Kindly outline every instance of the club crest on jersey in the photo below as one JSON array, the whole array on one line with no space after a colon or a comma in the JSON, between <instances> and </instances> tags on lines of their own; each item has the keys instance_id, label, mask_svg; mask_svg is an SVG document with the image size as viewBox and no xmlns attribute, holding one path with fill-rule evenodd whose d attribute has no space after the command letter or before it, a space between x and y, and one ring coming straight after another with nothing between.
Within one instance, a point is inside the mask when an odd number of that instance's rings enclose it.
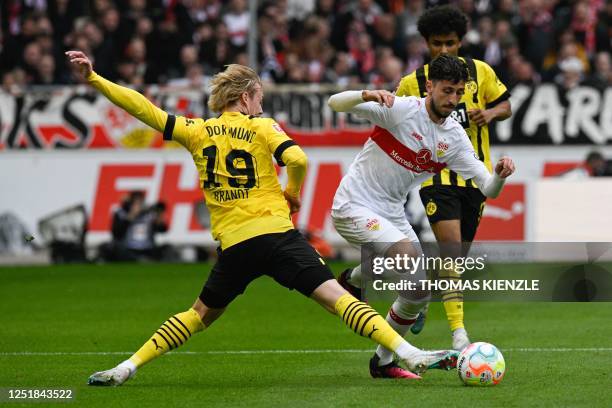
<instances>
[{"instance_id":1,"label":"club crest on jersey","mask_svg":"<svg viewBox=\"0 0 612 408\"><path fill-rule=\"evenodd\" d=\"M380 230L380 225L379 220L374 218L375 219L369 219L366 224L366 229L368 229L370 231L376 231Z\"/></svg>"},{"instance_id":2,"label":"club crest on jersey","mask_svg":"<svg viewBox=\"0 0 612 408\"><path fill-rule=\"evenodd\" d=\"M476 82L472 80L472 81L467 82L465 86L467 91L468 91L473 94L477 92L478 90L478 86Z\"/></svg>"},{"instance_id":3,"label":"club crest on jersey","mask_svg":"<svg viewBox=\"0 0 612 408\"><path fill-rule=\"evenodd\" d=\"M442 157L445 154L449 147L448 143L442 142L438 142L437 149L437 151L436 152L438 157Z\"/></svg>"},{"instance_id":4,"label":"club crest on jersey","mask_svg":"<svg viewBox=\"0 0 612 408\"><path fill-rule=\"evenodd\" d=\"M437 205L432 201L429 201L426 206L426 214L429 216L431 216L436 213L437 209Z\"/></svg>"},{"instance_id":5,"label":"club crest on jersey","mask_svg":"<svg viewBox=\"0 0 612 408\"><path fill-rule=\"evenodd\" d=\"M416 156L416 160L418 164L424 165L430 162L432 158L432 153L430 150L426 149L422 149L417 152Z\"/></svg>"}]
</instances>

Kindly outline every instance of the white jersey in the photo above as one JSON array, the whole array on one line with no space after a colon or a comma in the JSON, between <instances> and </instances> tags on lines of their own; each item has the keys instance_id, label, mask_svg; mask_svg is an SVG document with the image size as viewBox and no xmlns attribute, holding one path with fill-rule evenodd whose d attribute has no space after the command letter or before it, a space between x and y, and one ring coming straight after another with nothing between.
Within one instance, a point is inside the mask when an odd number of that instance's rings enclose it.
<instances>
[{"instance_id":1,"label":"white jersey","mask_svg":"<svg viewBox=\"0 0 612 408\"><path fill-rule=\"evenodd\" d=\"M335 195L332 210L335 214L340 215L352 205L366 207L391 220L405 220L404 206L409 192L426 180L446 167L458 173L465 179L473 179L479 187L490 175L483 163L478 159L467 135L459 123L449 117L441 124L434 123L428 115L425 104L425 98L395 96L393 107L389 108L373 102L362 103L349 110L376 125L373 132L343 178Z\"/></svg>"}]
</instances>

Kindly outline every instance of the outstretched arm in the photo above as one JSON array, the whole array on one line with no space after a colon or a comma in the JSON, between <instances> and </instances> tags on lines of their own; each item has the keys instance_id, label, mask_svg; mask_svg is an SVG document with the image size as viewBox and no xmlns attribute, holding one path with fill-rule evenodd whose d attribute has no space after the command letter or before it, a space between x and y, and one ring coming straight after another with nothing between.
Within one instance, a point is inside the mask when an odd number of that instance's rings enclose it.
<instances>
[{"instance_id":1,"label":"outstretched arm","mask_svg":"<svg viewBox=\"0 0 612 408\"><path fill-rule=\"evenodd\" d=\"M335 111L340 112L347 112L356 114L374 124L387 129L391 129L413 112L418 108L418 103L416 99L412 98L397 98L391 93L385 90L365 90L361 91L345 91L331 96L328 101L328 105Z\"/></svg>"},{"instance_id":2,"label":"outstretched arm","mask_svg":"<svg viewBox=\"0 0 612 408\"><path fill-rule=\"evenodd\" d=\"M99 91L114 104L123 109L144 123L161 132L164 132L168 116L166 112L157 107L141 94L131 89L121 86L109 81L98 75L93 71L92 64L87 55L79 51L68 51L66 54L70 62L78 66L81 74L87 81L91 85Z\"/></svg>"},{"instance_id":3,"label":"outstretched arm","mask_svg":"<svg viewBox=\"0 0 612 408\"><path fill-rule=\"evenodd\" d=\"M474 179L479 189L486 197L495 198L499 195L505 183L505 179L514 173L515 169L515 165L511 158L507 157L502 157L496 164L492 175L483 162L478 159L468 138L464 136L460 136L452 152L449 152L447 163L450 169L460 174L465 180Z\"/></svg>"},{"instance_id":4,"label":"outstretched arm","mask_svg":"<svg viewBox=\"0 0 612 408\"><path fill-rule=\"evenodd\" d=\"M507 177L514 173L515 169L515 166L512 160L508 157L502 157L497 163L494 170L494 173L491 175L482 162L474 158L474 166L476 167L476 171L473 177L479 189L486 197L493 198L498 197L502 190ZM458 171L464 178L468 177L462 171Z\"/></svg>"},{"instance_id":5,"label":"outstretched arm","mask_svg":"<svg viewBox=\"0 0 612 408\"><path fill-rule=\"evenodd\" d=\"M328 105L334 110L338 112L349 112L358 105L365 102L376 102L389 108L393 106L395 96L388 91L380 90L374 91L364 90L362 91L345 91L331 96L328 101Z\"/></svg>"}]
</instances>

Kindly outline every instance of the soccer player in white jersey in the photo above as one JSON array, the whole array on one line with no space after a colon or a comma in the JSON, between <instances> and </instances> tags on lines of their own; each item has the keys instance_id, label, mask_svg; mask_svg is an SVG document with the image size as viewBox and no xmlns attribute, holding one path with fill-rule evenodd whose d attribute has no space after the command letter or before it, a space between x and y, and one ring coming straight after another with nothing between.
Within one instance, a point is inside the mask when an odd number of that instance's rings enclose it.
<instances>
[{"instance_id":1,"label":"soccer player in white jersey","mask_svg":"<svg viewBox=\"0 0 612 408\"><path fill-rule=\"evenodd\" d=\"M462 97L469 74L466 64L455 56L441 55L430 63L426 98L397 97L386 91L347 91L331 96L328 103L334 111L355 113L376 125L372 134L342 180L334 198L332 216L337 231L350 243L358 246L372 244L376 254L392 257L399 255L417 256L422 252L417 237L405 216L404 205L407 193L446 167L458 173L465 179L472 179L485 196L495 198L501 192L505 179L514 172L514 164L510 158L504 157L498 160L493 176L478 158L462 126L449 116ZM405 335L428 298L429 293L412 291L401 293L391 307L386 319L399 334ZM379 346L370 362L370 374L376 378L403 378L406 372L393 361L393 352ZM352 278L360 277L361 265L353 269Z\"/></svg>"}]
</instances>

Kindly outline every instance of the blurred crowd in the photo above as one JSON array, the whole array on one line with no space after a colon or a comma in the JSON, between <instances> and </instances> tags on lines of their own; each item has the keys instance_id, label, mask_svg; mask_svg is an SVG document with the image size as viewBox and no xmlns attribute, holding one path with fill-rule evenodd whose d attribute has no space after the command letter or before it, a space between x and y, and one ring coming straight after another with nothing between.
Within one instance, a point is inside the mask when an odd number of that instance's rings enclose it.
<instances>
[{"instance_id":1,"label":"blurred crowd","mask_svg":"<svg viewBox=\"0 0 612 408\"><path fill-rule=\"evenodd\" d=\"M27 85L67 84L76 82L63 54L68 48L81 50L92 56L98 73L120 83L136 86L155 83L195 87L204 85L209 77L228 63L248 64L247 44L251 25L248 0L2 0L0 8L0 71L3 89ZM393 88L403 76L428 61L427 48L417 29L417 20L426 8L447 2L430 0L258 0L257 5L257 28L258 68L264 81L275 83L330 83L345 86L357 83L366 83ZM492 66L507 85L555 82L568 89L583 83L602 88L612 85L612 70L610 60L612 29L612 0L459 0L453 3L469 16L471 26L463 40L462 55L484 60Z\"/></svg>"}]
</instances>

